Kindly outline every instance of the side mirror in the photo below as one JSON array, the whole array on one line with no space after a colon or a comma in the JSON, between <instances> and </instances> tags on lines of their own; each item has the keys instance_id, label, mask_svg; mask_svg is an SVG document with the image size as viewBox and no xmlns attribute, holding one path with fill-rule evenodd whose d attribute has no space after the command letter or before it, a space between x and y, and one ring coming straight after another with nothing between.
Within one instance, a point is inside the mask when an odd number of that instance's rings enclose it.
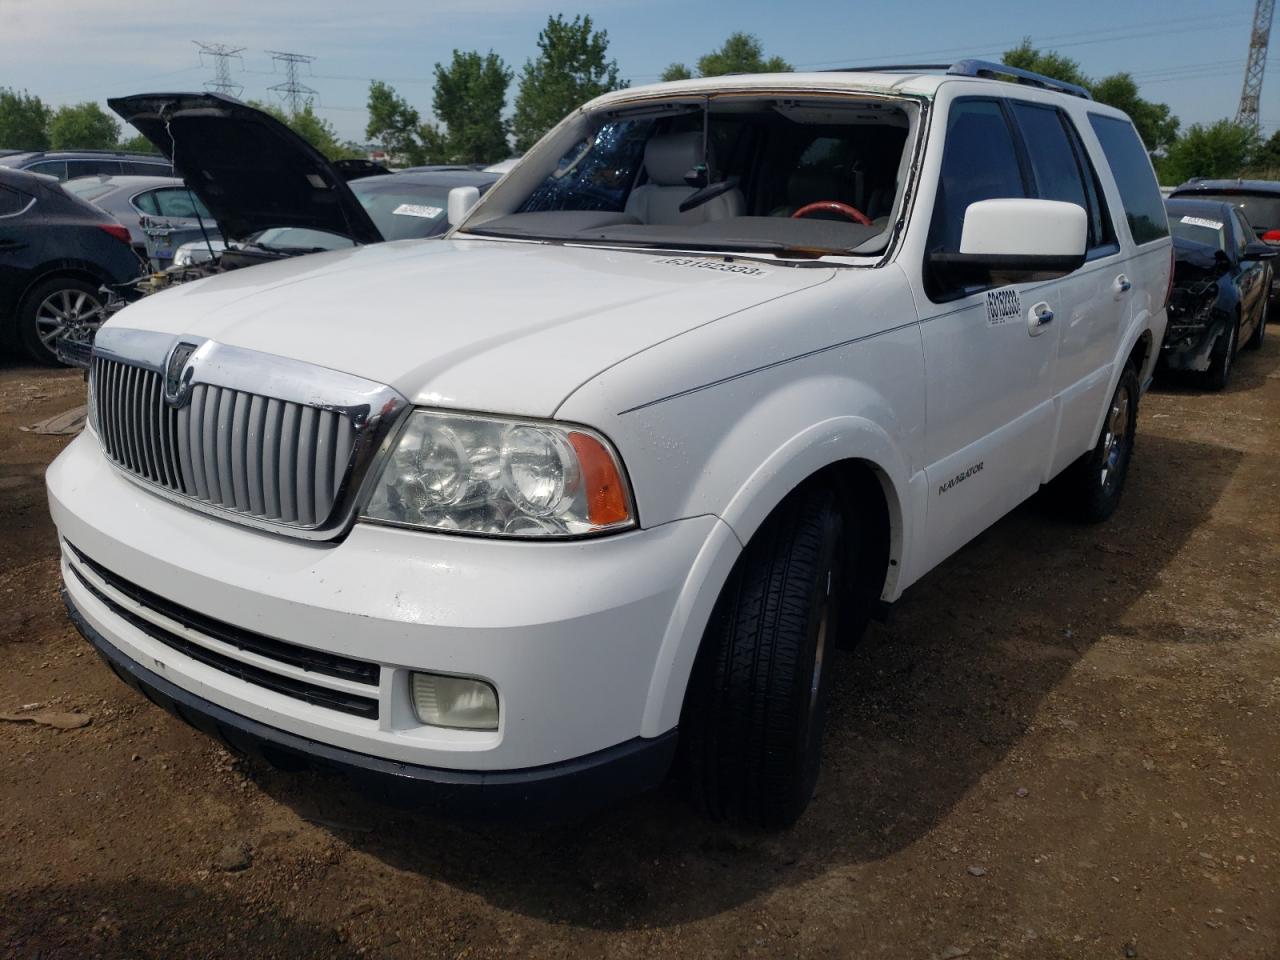
<instances>
[{"instance_id":1,"label":"side mirror","mask_svg":"<svg viewBox=\"0 0 1280 960\"><path fill-rule=\"evenodd\" d=\"M1254 241L1247 244L1243 253L1241 259L1246 260L1265 260L1272 259L1280 255L1280 250L1266 243Z\"/></svg>"},{"instance_id":2,"label":"side mirror","mask_svg":"<svg viewBox=\"0 0 1280 960\"><path fill-rule=\"evenodd\" d=\"M1086 256L1088 223L1086 211L1079 204L1035 199L991 199L972 204L966 209L959 253L935 252L929 255L929 263L960 283L1018 282L1053 279L1071 273L1083 264Z\"/></svg>"},{"instance_id":3,"label":"side mirror","mask_svg":"<svg viewBox=\"0 0 1280 960\"><path fill-rule=\"evenodd\" d=\"M459 225L478 201L480 196L478 188L474 186L454 187L449 191L447 201L447 218L450 226L455 227Z\"/></svg>"}]
</instances>

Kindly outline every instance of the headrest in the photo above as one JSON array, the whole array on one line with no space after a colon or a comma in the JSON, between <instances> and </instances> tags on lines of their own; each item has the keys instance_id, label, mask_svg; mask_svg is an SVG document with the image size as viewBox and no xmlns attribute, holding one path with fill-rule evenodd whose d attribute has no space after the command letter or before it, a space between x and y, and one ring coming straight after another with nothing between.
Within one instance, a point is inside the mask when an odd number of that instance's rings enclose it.
<instances>
[{"instance_id":1,"label":"headrest","mask_svg":"<svg viewBox=\"0 0 1280 960\"><path fill-rule=\"evenodd\" d=\"M699 130L685 133L656 135L649 139L645 147L645 166L651 183L661 186L686 186L685 175L702 162L702 134Z\"/></svg>"}]
</instances>

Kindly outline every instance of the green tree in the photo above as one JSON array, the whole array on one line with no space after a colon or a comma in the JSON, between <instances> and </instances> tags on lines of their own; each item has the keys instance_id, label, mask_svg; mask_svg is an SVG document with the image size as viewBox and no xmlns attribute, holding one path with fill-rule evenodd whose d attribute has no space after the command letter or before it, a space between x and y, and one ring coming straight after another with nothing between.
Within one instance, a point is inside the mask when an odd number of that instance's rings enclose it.
<instances>
[{"instance_id":1,"label":"green tree","mask_svg":"<svg viewBox=\"0 0 1280 960\"><path fill-rule=\"evenodd\" d=\"M1249 165L1254 176L1263 179L1277 179L1276 175L1280 173L1280 131L1277 131L1263 143L1260 144L1251 160Z\"/></svg>"},{"instance_id":2,"label":"green tree","mask_svg":"<svg viewBox=\"0 0 1280 960\"><path fill-rule=\"evenodd\" d=\"M537 41L539 52L537 57L526 62L522 72L512 125L518 151L526 150L568 113L594 97L627 86L619 77L616 60L607 59L608 39L606 30L594 31L591 16L577 16L567 22L561 14L549 18Z\"/></svg>"},{"instance_id":3,"label":"green tree","mask_svg":"<svg viewBox=\"0 0 1280 960\"><path fill-rule=\"evenodd\" d=\"M117 149L124 151L135 153L147 153L158 154L159 152L155 146L151 141L141 134L136 134L126 139L121 140L117 145Z\"/></svg>"},{"instance_id":4,"label":"green tree","mask_svg":"<svg viewBox=\"0 0 1280 960\"><path fill-rule=\"evenodd\" d=\"M49 124L49 144L52 149L113 149L120 138L120 125L94 102L84 102L79 104L60 107L54 114Z\"/></svg>"},{"instance_id":5,"label":"green tree","mask_svg":"<svg viewBox=\"0 0 1280 960\"><path fill-rule=\"evenodd\" d=\"M697 77L719 76L729 74L790 72L794 67L779 56L765 57L761 41L754 35L742 32L735 32L728 37L722 47L700 57L697 63ZM686 65L681 63L672 63L664 70L661 79L665 81L688 79L694 75Z\"/></svg>"},{"instance_id":6,"label":"green tree","mask_svg":"<svg viewBox=\"0 0 1280 960\"><path fill-rule=\"evenodd\" d=\"M48 127L53 113L38 97L9 88L0 88L0 147L27 150L46 150L49 145Z\"/></svg>"},{"instance_id":7,"label":"green tree","mask_svg":"<svg viewBox=\"0 0 1280 960\"><path fill-rule=\"evenodd\" d=\"M1140 96L1137 85L1129 73L1119 73L1095 80L1084 74L1077 61L1052 51L1041 51L1033 46L1030 38L1025 38L1019 46L1003 53L1003 62L1010 66L1028 70L1085 87L1097 101L1125 111L1130 117L1149 152L1159 154L1168 149L1177 137L1179 122L1166 104L1146 100Z\"/></svg>"},{"instance_id":8,"label":"green tree","mask_svg":"<svg viewBox=\"0 0 1280 960\"><path fill-rule=\"evenodd\" d=\"M433 109L436 116L445 126L447 132L443 136L434 128L419 132L428 156L437 152L442 138L446 161L460 163L495 162L506 157L510 152L507 139L507 123L502 116L506 101L506 91L514 74L493 51L483 56L477 51L462 52L455 49L449 67L436 63Z\"/></svg>"},{"instance_id":9,"label":"green tree","mask_svg":"<svg viewBox=\"0 0 1280 960\"><path fill-rule=\"evenodd\" d=\"M1177 184L1193 177L1218 178L1232 178L1239 176L1258 148L1257 137L1252 130L1238 125L1231 120L1223 119L1210 125L1194 124L1170 146L1159 162L1160 178L1163 183Z\"/></svg>"},{"instance_id":10,"label":"green tree","mask_svg":"<svg viewBox=\"0 0 1280 960\"><path fill-rule=\"evenodd\" d=\"M381 81L373 81L370 85L367 103L369 117L366 128L366 138L380 145L396 161L410 166L424 163L424 154L420 133L422 124L419 112L395 92L393 87Z\"/></svg>"}]
</instances>

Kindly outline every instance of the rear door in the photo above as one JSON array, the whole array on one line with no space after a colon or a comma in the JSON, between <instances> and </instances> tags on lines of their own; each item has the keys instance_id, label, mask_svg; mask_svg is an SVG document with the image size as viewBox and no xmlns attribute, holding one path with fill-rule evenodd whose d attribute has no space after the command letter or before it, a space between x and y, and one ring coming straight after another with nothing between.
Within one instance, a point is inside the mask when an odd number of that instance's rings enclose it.
<instances>
[{"instance_id":1,"label":"rear door","mask_svg":"<svg viewBox=\"0 0 1280 960\"><path fill-rule=\"evenodd\" d=\"M1095 443L1097 413L1108 398L1112 367L1128 317L1123 254L1099 178L1072 118L1056 104L1015 100L1011 106L1028 153L1040 198L1074 203L1085 208L1089 216L1088 251L1085 265L1059 282L1062 309L1054 321L1058 324L1058 347L1052 392L1057 406L1056 436L1049 473L1054 476Z\"/></svg>"},{"instance_id":2,"label":"rear door","mask_svg":"<svg viewBox=\"0 0 1280 960\"><path fill-rule=\"evenodd\" d=\"M33 257L37 254L32 245L38 237L29 224L29 209L34 202L31 197L15 188L0 184L0 320L6 319L16 308L17 299L25 286Z\"/></svg>"},{"instance_id":3,"label":"rear door","mask_svg":"<svg viewBox=\"0 0 1280 960\"><path fill-rule=\"evenodd\" d=\"M1242 309L1242 325L1239 335L1242 343L1251 335L1261 319L1264 301L1269 294L1267 280L1268 266L1266 261L1248 258L1247 251L1249 244L1256 241L1255 231L1238 209L1233 207L1230 211L1232 224L1234 255L1239 262Z\"/></svg>"},{"instance_id":4,"label":"rear door","mask_svg":"<svg viewBox=\"0 0 1280 960\"><path fill-rule=\"evenodd\" d=\"M927 258L923 268L924 299L920 306L927 375L926 473L929 480L925 568L933 566L1038 489L1047 467L1053 429L1054 372L1060 324L1034 319L1060 310L1057 281L1026 282L986 287L957 287L930 271ZM951 102L927 246L928 251L958 252L967 208L985 199L1035 197L1034 177L1018 140L1009 106L1002 98L960 97Z\"/></svg>"}]
</instances>

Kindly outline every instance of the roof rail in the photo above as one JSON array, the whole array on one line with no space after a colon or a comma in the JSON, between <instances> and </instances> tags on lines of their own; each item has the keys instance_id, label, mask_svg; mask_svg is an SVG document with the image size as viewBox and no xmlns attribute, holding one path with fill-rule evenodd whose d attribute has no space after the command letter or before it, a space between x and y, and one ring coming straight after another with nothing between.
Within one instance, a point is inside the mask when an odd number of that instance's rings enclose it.
<instances>
[{"instance_id":1,"label":"roof rail","mask_svg":"<svg viewBox=\"0 0 1280 960\"><path fill-rule=\"evenodd\" d=\"M995 79L1008 76L1016 82L1057 91L1086 99L1092 99L1090 92L1081 86L997 62L974 59L965 59L952 64L946 71L949 75Z\"/></svg>"},{"instance_id":2,"label":"roof rail","mask_svg":"<svg viewBox=\"0 0 1280 960\"><path fill-rule=\"evenodd\" d=\"M948 75L994 79L1006 78L1012 81L1068 94L1086 99L1092 99L1090 92L1081 86L997 62L974 59L966 59L950 64L903 64L831 68L823 72L921 73L932 72L944 72Z\"/></svg>"}]
</instances>

